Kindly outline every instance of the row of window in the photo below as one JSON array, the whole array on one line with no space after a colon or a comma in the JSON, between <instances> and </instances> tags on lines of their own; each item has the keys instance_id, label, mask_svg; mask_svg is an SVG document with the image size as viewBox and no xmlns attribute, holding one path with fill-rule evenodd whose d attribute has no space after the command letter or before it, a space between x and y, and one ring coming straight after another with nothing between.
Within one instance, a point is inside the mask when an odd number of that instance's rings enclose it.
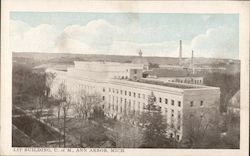
<instances>
[{"instance_id":1,"label":"row of window","mask_svg":"<svg viewBox=\"0 0 250 156\"><path fill-rule=\"evenodd\" d=\"M118 107L119 106L114 104L108 103L108 109L111 110L116 110L118 112L119 111L121 113L124 111L124 112L128 111L128 112L132 111L135 112L135 106L136 108L135 103L136 102L133 102L133 106L130 102L127 106L126 102L124 108L126 109L123 110L123 107L122 106ZM142 107L141 108L141 104L142 103L138 102L137 109L138 112L140 112ZM145 106L144 102L143 105L144 106Z\"/></svg>"},{"instance_id":2,"label":"row of window","mask_svg":"<svg viewBox=\"0 0 250 156\"><path fill-rule=\"evenodd\" d=\"M124 94L125 96L129 95L127 96L131 96L139 98L143 97L141 98L145 99L146 97L146 95L144 94L137 93L129 91L123 90L125 91L112 88L109 88L109 92L111 92L122 95ZM173 100L171 100L171 105L173 106L175 105L175 101ZM181 107L181 101L178 101L178 107ZM163 98L159 97L159 103L162 103L162 99ZM168 104L168 99L165 98L165 104ZM154 101L156 102L156 97L154 97ZM103 92L105 92L105 88L103 88Z\"/></svg>"},{"instance_id":3,"label":"row of window","mask_svg":"<svg viewBox=\"0 0 250 156\"><path fill-rule=\"evenodd\" d=\"M204 101L202 99L199 104L201 108L202 107L204 106ZM190 107L194 107L195 106L194 101L190 101Z\"/></svg>"},{"instance_id":4,"label":"row of window","mask_svg":"<svg viewBox=\"0 0 250 156\"><path fill-rule=\"evenodd\" d=\"M145 99L146 97L146 95L144 94L137 93L129 91L116 89L112 88L109 88L109 92L111 92L122 95L124 94L126 96L131 96L139 98L141 98ZM103 92L105 92L105 88L103 88Z\"/></svg>"},{"instance_id":5,"label":"row of window","mask_svg":"<svg viewBox=\"0 0 250 156\"><path fill-rule=\"evenodd\" d=\"M171 109L171 117L174 117L175 111L174 109ZM177 116L179 120L181 117L181 113L182 112L178 111L178 115ZM168 112L168 108L165 108L165 114L167 117Z\"/></svg>"},{"instance_id":6,"label":"row of window","mask_svg":"<svg viewBox=\"0 0 250 156\"><path fill-rule=\"evenodd\" d=\"M171 105L174 106L175 105L175 101L173 100L171 100ZM178 101L178 107L181 107L181 101ZM165 98L165 104L168 104L168 100L169 99ZM159 103L162 103L162 98L160 96L159 101ZM156 97L155 100L156 102Z\"/></svg>"}]
</instances>

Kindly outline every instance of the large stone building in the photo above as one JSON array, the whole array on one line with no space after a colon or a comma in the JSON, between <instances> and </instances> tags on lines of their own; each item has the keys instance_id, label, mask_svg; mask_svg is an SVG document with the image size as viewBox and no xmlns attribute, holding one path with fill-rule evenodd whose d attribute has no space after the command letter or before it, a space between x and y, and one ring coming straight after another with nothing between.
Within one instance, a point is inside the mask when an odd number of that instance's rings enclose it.
<instances>
[{"instance_id":1,"label":"large stone building","mask_svg":"<svg viewBox=\"0 0 250 156\"><path fill-rule=\"evenodd\" d=\"M51 73L56 73L56 76L51 86L51 96L57 96L58 92L58 88L61 83L65 84L69 93L72 98L71 102L78 104L81 93L94 94L99 94L102 99L102 104L107 116L118 119L122 118L124 113L136 113L144 111L148 103L150 97L154 96L154 103L165 118L167 123L172 126L168 131L169 137L175 137L178 141L182 138L185 130L183 122L183 118L189 113L195 112L196 115L201 115L206 108L217 110L219 105L220 97L220 89L215 87L193 84L177 83L179 82L160 81L142 78L142 71L145 66L141 64L106 62L82 62L74 61L75 66L67 68L67 71L61 71L50 68L45 71Z\"/></svg>"}]
</instances>

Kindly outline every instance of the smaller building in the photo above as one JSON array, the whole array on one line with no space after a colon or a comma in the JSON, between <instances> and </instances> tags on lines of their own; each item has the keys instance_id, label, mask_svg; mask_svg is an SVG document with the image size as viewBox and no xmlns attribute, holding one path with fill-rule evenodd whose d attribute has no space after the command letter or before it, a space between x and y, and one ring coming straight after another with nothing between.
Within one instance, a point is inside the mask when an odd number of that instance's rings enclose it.
<instances>
[{"instance_id":1,"label":"smaller building","mask_svg":"<svg viewBox=\"0 0 250 156\"><path fill-rule=\"evenodd\" d=\"M237 116L240 116L240 91L239 91L230 99L227 109L228 113L229 113L233 114Z\"/></svg>"},{"instance_id":2,"label":"smaller building","mask_svg":"<svg viewBox=\"0 0 250 156\"><path fill-rule=\"evenodd\" d=\"M147 78L143 78L145 79L155 81L167 82L172 83L170 82L175 83L184 83L193 84L202 85L203 83L203 77L191 77L193 76L189 77L150 77L150 76Z\"/></svg>"},{"instance_id":3,"label":"smaller building","mask_svg":"<svg viewBox=\"0 0 250 156\"><path fill-rule=\"evenodd\" d=\"M183 69L177 70L168 69L164 68L154 68L150 71L146 71L145 70L144 75L147 75L143 78L149 79L153 81L159 81L171 83L179 83L194 84L203 85L203 78L202 76L197 74L193 74L188 71Z\"/></svg>"}]
</instances>

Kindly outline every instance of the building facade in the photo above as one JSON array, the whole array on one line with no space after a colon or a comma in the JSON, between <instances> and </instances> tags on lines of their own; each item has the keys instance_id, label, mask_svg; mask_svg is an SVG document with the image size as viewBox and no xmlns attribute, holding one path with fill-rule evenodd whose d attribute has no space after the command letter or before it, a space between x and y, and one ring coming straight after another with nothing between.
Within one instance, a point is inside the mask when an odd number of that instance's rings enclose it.
<instances>
[{"instance_id":1,"label":"building facade","mask_svg":"<svg viewBox=\"0 0 250 156\"><path fill-rule=\"evenodd\" d=\"M178 140L182 139L185 129L183 122L183 118L191 111L199 112L200 113L207 108L218 109L220 98L220 90L219 88L200 85L188 84L164 81L159 81L142 78L143 64L120 63L110 62L79 62L75 61L75 66L70 68L66 71L59 71L52 69L47 69L46 72L55 73L56 76L51 86L51 96L57 96L58 92L58 88L61 83L65 84L69 93L72 98L71 102L76 104L80 102L80 97L83 92L89 94L98 94L102 99L102 106L107 116L117 119L122 119L124 114L139 113L143 112L148 104L149 99L153 94L154 98L154 103L165 118L168 125L169 125L168 136L176 138Z\"/></svg>"}]
</instances>

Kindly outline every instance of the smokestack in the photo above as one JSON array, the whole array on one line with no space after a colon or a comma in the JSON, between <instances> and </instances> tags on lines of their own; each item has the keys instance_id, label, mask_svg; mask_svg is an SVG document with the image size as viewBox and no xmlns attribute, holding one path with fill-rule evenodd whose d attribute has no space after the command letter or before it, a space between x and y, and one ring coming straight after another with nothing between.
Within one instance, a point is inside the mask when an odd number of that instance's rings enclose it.
<instances>
[{"instance_id":1,"label":"smokestack","mask_svg":"<svg viewBox=\"0 0 250 156\"><path fill-rule=\"evenodd\" d=\"M179 51L179 65L182 65L182 40L180 40Z\"/></svg>"},{"instance_id":2,"label":"smokestack","mask_svg":"<svg viewBox=\"0 0 250 156\"><path fill-rule=\"evenodd\" d=\"M195 73L194 64L194 51L192 49L192 56L191 60L192 68L192 73L194 74Z\"/></svg>"}]
</instances>

